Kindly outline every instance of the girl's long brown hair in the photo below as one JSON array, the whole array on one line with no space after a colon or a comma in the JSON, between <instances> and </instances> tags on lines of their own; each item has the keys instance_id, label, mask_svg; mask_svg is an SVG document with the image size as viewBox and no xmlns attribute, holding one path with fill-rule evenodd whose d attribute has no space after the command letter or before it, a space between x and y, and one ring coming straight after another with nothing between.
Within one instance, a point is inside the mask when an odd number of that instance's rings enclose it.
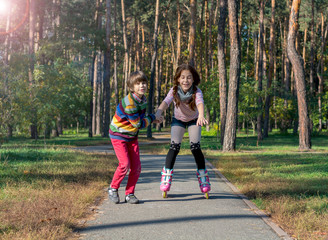
<instances>
[{"instance_id":1,"label":"girl's long brown hair","mask_svg":"<svg viewBox=\"0 0 328 240\"><path fill-rule=\"evenodd\" d=\"M193 111L196 109L196 105L195 100L196 102L196 96L197 86L200 82L200 78L198 73L196 69L192 66L188 64L183 64L177 67L176 73L173 80L173 95L177 108L180 105L181 101L177 94L179 83L178 81L181 75L182 71L187 70L189 70L191 73L194 81L192 86L193 88L193 92L192 97L188 104Z\"/></svg>"}]
</instances>

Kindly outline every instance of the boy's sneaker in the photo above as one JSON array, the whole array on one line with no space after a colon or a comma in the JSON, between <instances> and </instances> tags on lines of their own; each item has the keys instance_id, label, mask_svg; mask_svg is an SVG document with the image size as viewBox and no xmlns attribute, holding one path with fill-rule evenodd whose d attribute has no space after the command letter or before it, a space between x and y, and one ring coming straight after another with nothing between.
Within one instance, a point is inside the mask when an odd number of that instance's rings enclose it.
<instances>
[{"instance_id":1,"label":"boy's sneaker","mask_svg":"<svg viewBox=\"0 0 328 240\"><path fill-rule=\"evenodd\" d=\"M133 194L128 194L130 195L126 195L125 198L125 202L127 203L134 204L138 204L139 202L139 201L135 195Z\"/></svg>"},{"instance_id":2,"label":"boy's sneaker","mask_svg":"<svg viewBox=\"0 0 328 240\"><path fill-rule=\"evenodd\" d=\"M108 188L108 191L109 199L116 204L118 204L120 201L118 193L118 190L113 188Z\"/></svg>"}]
</instances>

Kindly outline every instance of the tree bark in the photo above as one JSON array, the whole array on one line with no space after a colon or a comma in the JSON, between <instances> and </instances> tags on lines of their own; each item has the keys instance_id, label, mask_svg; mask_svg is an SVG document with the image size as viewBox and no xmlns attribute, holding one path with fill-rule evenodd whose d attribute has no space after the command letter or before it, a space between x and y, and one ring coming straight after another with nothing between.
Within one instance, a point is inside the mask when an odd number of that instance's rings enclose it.
<instances>
[{"instance_id":1,"label":"tree bark","mask_svg":"<svg viewBox=\"0 0 328 240\"><path fill-rule=\"evenodd\" d=\"M9 33L11 26L11 4L9 1L8 6L8 11L6 25L6 33L4 45L4 92L5 98L8 98L10 106L11 100L11 90L9 90L8 85L8 78L9 64L10 54L11 48L10 50L11 42L11 38L12 34L10 33ZM13 137L13 119L12 112L10 111L8 112L7 125L7 135L8 139Z\"/></svg>"},{"instance_id":2,"label":"tree bark","mask_svg":"<svg viewBox=\"0 0 328 240\"><path fill-rule=\"evenodd\" d=\"M151 76L149 86L148 109L148 112L149 114L153 112L153 102L154 86L155 68L157 56L158 35L159 9L159 0L156 0L156 7L155 20L154 29L153 40L154 42L152 59L151 64ZM152 128L151 130L152 124L150 124L147 129L147 138L151 138L152 136Z\"/></svg>"},{"instance_id":3,"label":"tree bark","mask_svg":"<svg viewBox=\"0 0 328 240\"><path fill-rule=\"evenodd\" d=\"M114 52L113 50L114 56L113 58L114 60L113 76L115 95L115 105L117 106L119 103L119 92L118 85L117 66L117 30L116 25L117 27L117 0L114 0L114 14L113 33L113 38Z\"/></svg>"},{"instance_id":4,"label":"tree bark","mask_svg":"<svg viewBox=\"0 0 328 240\"><path fill-rule=\"evenodd\" d=\"M201 13L200 20L200 26L198 30L199 40L199 73L201 80L203 77L203 39L202 35L203 23L204 10L206 3L207 5L207 0L203 0L202 3ZM205 24L205 32L207 27L206 26L206 21ZM205 48L205 55L207 50ZM205 82L207 79L208 78L205 78Z\"/></svg>"},{"instance_id":5,"label":"tree bark","mask_svg":"<svg viewBox=\"0 0 328 240\"><path fill-rule=\"evenodd\" d=\"M127 33L126 26L125 9L124 0L121 0L122 16L123 33L124 51L124 83L123 87L124 91L124 95L127 95L128 90L127 87L128 74L129 64L129 55L128 50Z\"/></svg>"},{"instance_id":6,"label":"tree bark","mask_svg":"<svg viewBox=\"0 0 328 240\"><path fill-rule=\"evenodd\" d=\"M269 127L269 116L272 96L271 95L270 90L272 83L274 67L275 44L275 0L271 0L271 19L270 34L269 55L269 71L267 85L267 90L269 90L266 97L265 102L265 115L263 133L263 137L268 137Z\"/></svg>"},{"instance_id":7,"label":"tree bark","mask_svg":"<svg viewBox=\"0 0 328 240\"><path fill-rule=\"evenodd\" d=\"M322 98L324 87L324 55L326 43L326 37L328 29L328 24L326 29L325 31L324 24L324 16L322 11L321 13L321 54L320 61L319 61L317 69L318 69L317 74L319 80L318 89L318 98L319 118L319 122L318 131L321 132L323 127L322 110ZM321 71L319 74L319 67Z\"/></svg>"},{"instance_id":8,"label":"tree bark","mask_svg":"<svg viewBox=\"0 0 328 240\"><path fill-rule=\"evenodd\" d=\"M196 32L196 10L197 0L190 0L191 19L190 25L189 42L189 61L188 61L191 66L195 66L195 50Z\"/></svg>"},{"instance_id":9,"label":"tree bark","mask_svg":"<svg viewBox=\"0 0 328 240\"><path fill-rule=\"evenodd\" d=\"M33 102L35 95L34 97L35 94L33 90L35 84L34 77L35 52L34 47L34 39L36 18L35 11L35 0L31 0L30 2L30 6L29 27L29 68L28 73L30 89L30 94L31 102ZM34 106L32 106L30 114L30 122L31 120L30 130L31 138L33 139L37 139L38 137L37 124L37 112Z\"/></svg>"},{"instance_id":10,"label":"tree bark","mask_svg":"<svg viewBox=\"0 0 328 240\"><path fill-rule=\"evenodd\" d=\"M99 69L98 71L99 65L99 54L100 54L97 50L95 57L94 65L93 78L93 91L92 102L93 108L92 115L92 135L95 135L96 133L96 128L97 120L96 116L97 108L97 91L98 77Z\"/></svg>"},{"instance_id":11,"label":"tree bark","mask_svg":"<svg viewBox=\"0 0 328 240\"><path fill-rule=\"evenodd\" d=\"M310 93L311 97L314 91L314 70L315 72L314 65L314 50L315 40L314 17L314 0L312 0L311 8L312 12L311 17L311 39L310 62Z\"/></svg>"},{"instance_id":12,"label":"tree bark","mask_svg":"<svg viewBox=\"0 0 328 240\"><path fill-rule=\"evenodd\" d=\"M307 27L304 31L304 35L303 48L303 58L304 62L303 65L305 66L303 66L306 73L306 50L307 34Z\"/></svg>"},{"instance_id":13,"label":"tree bark","mask_svg":"<svg viewBox=\"0 0 328 240\"><path fill-rule=\"evenodd\" d=\"M292 5L289 21L289 30L288 35L287 50L288 56L293 66L295 77L296 84L298 105L299 123L299 130L300 128L299 137L299 150L307 150L311 149L310 123L307 105L306 96L305 76L304 72L303 61L301 57L297 52L295 46L295 42L296 34L298 30L298 25L299 9L301 1L299 0L293 0Z\"/></svg>"},{"instance_id":14,"label":"tree bark","mask_svg":"<svg viewBox=\"0 0 328 240\"><path fill-rule=\"evenodd\" d=\"M103 86L104 84L103 93L104 101L103 120L102 137L109 137L110 112L110 74L111 44L111 0L106 0L106 47L104 61L104 77Z\"/></svg>"},{"instance_id":15,"label":"tree bark","mask_svg":"<svg viewBox=\"0 0 328 240\"><path fill-rule=\"evenodd\" d=\"M227 111L227 77L225 57L225 29L227 13L227 0L220 0L220 16L218 24L218 35L217 39L218 45L218 59L219 81L219 85L220 107L220 114L221 126L220 124L221 145L223 145L224 136L225 132L226 117Z\"/></svg>"},{"instance_id":16,"label":"tree bark","mask_svg":"<svg viewBox=\"0 0 328 240\"><path fill-rule=\"evenodd\" d=\"M227 110L227 114L225 134L224 138L223 151L234 151L236 148L236 130L237 124L238 102L239 89L240 73L240 43L238 25L238 8L236 0L228 0L229 18L230 40L230 71L228 99Z\"/></svg>"},{"instance_id":17,"label":"tree bark","mask_svg":"<svg viewBox=\"0 0 328 240\"><path fill-rule=\"evenodd\" d=\"M261 94L262 90L263 74L263 56L264 42L263 38L264 32L264 0L260 0L259 7L260 7L259 28L259 46L258 67L258 92ZM257 118L257 141L259 141L263 140L262 126L263 122L263 107L262 103L263 101L261 95L260 96L259 94L258 101L258 108L259 112Z\"/></svg>"},{"instance_id":18,"label":"tree bark","mask_svg":"<svg viewBox=\"0 0 328 240\"><path fill-rule=\"evenodd\" d=\"M96 109L97 107L96 116L96 135L99 135L101 132L101 112L102 107L100 107L104 104L101 104L101 100L102 94L101 95L102 89L102 80L103 78L102 73L103 73L102 69L102 65L101 63L103 58L101 52L99 52L98 67L97 79L97 83L96 90L97 88L96 101Z\"/></svg>"},{"instance_id":19,"label":"tree bark","mask_svg":"<svg viewBox=\"0 0 328 240\"><path fill-rule=\"evenodd\" d=\"M181 51L181 20L180 5L179 0L177 0L177 13L178 17L177 28L177 48L176 59L174 67L176 70L180 63Z\"/></svg>"}]
</instances>

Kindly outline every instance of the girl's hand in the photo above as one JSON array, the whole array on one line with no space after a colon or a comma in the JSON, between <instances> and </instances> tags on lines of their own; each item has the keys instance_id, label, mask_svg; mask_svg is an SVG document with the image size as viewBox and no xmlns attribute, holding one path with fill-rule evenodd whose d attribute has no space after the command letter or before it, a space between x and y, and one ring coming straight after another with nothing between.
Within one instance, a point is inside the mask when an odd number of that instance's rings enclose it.
<instances>
[{"instance_id":1,"label":"girl's hand","mask_svg":"<svg viewBox=\"0 0 328 240\"><path fill-rule=\"evenodd\" d=\"M164 118L163 117L162 115L159 119L156 119L152 122L155 123L162 123Z\"/></svg>"},{"instance_id":2,"label":"girl's hand","mask_svg":"<svg viewBox=\"0 0 328 240\"><path fill-rule=\"evenodd\" d=\"M155 112L155 116L156 120L159 120L162 116L161 115L163 111L162 111L158 109L156 113Z\"/></svg>"},{"instance_id":3,"label":"girl's hand","mask_svg":"<svg viewBox=\"0 0 328 240\"><path fill-rule=\"evenodd\" d=\"M208 124L208 122L204 117L200 116L200 118L199 116L196 124L198 125L196 126L202 126Z\"/></svg>"}]
</instances>

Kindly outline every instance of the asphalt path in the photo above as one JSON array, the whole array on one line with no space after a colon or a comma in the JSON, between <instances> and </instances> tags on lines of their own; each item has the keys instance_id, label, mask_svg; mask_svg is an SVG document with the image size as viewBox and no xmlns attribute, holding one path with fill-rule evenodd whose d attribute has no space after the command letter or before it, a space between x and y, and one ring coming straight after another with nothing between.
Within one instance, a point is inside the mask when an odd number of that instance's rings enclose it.
<instances>
[{"instance_id":1,"label":"asphalt path","mask_svg":"<svg viewBox=\"0 0 328 240\"><path fill-rule=\"evenodd\" d=\"M124 193L127 177L122 183L119 193L121 200L120 204L114 204L109 200L106 192L106 199L98 209L94 219L87 222L85 228L78 230L83 240L117 239L134 240L138 239L143 240L151 239L162 240L174 239L189 240L197 239L242 240L268 240L291 239L285 232L270 220L263 212L259 210L229 182L218 170L214 169L210 163L207 164L212 188L209 199L205 199L199 188L196 173L196 165L192 155L179 155L176 161L172 186L167 198L163 198L159 188L162 169L166 155L141 155L142 171L137 185L135 194L141 202L136 205L124 203Z\"/></svg>"}]
</instances>

